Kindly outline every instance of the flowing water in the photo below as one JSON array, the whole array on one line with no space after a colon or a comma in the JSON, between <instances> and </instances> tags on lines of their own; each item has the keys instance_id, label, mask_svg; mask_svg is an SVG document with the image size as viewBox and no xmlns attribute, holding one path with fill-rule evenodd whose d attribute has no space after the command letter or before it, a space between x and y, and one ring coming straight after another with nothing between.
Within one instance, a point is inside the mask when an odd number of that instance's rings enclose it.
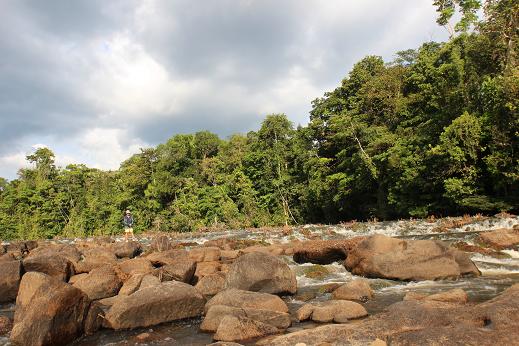
<instances>
[{"instance_id":1,"label":"flowing water","mask_svg":"<svg viewBox=\"0 0 519 346\"><path fill-rule=\"evenodd\" d=\"M408 220L385 222L354 223L330 226L316 225L307 225L295 228L291 233L280 230L230 230L224 231L186 234L173 240L178 242L202 244L207 241L223 238L228 238L260 241L264 243L285 243L296 240L317 239L341 239L364 235L380 234L409 239L437 239L452 243L460 241L473 245L479 232L503 228L511 228L519 223L519 217L507 216L466 220L459 218L446 218L433 221L419 220ZM435 293L455 288L461 288L467 292L471 302L481 302L492 298L511 285L519 282L519 250L505 250L500 253L499 258L474 253L471 258L483 274L479 277L454 280L407 282L379 279L368 279L374 291L375 298L363 304L370 314L379 312L389 305L401 300L407 292ZM73 345L89 346L97 345L205 345L212 342L212 335L197 331L202 319L193 319L129 331L102 330L93 335L80 338ZM347 283L356 278L339 263L324 265L325 274L317 279L307 277L310 264L296 264L289 255L283 257L296 274L298 283L297 297L306 296L309 302L328 300L331 294L324 289L328 285ZM305 303L291 297L284 297L292 313ZM316 323L310 322L299 323L295 320L289 331L315 327ZM14 312L14 304L0 305L0 314L12 316ZM139 341L137 336L143 332L151 335L144 341ZM148 245L152 239L142 237L139 241L144 245ZM9 345L8 339L0 337L0 345ZM72 242L76 240L60 240L60 242Z\"/></svg>"}]
</instances>

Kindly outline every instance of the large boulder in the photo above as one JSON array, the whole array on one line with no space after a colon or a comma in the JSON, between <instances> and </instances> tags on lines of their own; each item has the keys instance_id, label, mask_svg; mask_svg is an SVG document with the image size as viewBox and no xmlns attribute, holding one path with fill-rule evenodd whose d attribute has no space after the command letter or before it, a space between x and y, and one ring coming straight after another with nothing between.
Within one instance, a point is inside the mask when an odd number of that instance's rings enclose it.
<instances>
[{"instance_id":1,"label":"large boulder","mask_svg":"<svg viewBox=\"0 0 519 346\"><path fill-rule=\"evenodd\" d=\"M169 281L174 280L183 282L190 283L193 279L197 266L196 262L193 261L188 258L180 258L175 261L172 261L171 264L168 264L160 268L156 271L156 275L163 281Z\"/></svg>"},{"instance_id":2,"label":"large boulder","mask_svg":"<svg viewBox=\"0 0 519 346\"><path fill-rule=\"evenodd\" d=\"M232 264L226 277L225 287L260 292L276 294L282 294L286 293L293 294L297 291L297 283L295 274L283 260L275 256L265 253L255 252L241 256Z\"/></svg>"},{"instance_id":3,"label":"large boulder","mask_svg":"<svg viewBox=\"0 0 519 346\"><path fill-rule=\"evenodd\" d=\"M105 316L107 325L114 329L128 329L140 327L145 327L171 321L194 317L201 315L205 303L205 299L194 287L184 283L175 281L170 281L154 286L141 289L128 296L124 296L116 300Z\"/></svg>"},{"instance_id":4,"label":"large boulder","mask_svg":"<svg viewBox=\"0 0 519 346\"><path fill-rule=\"evenodd\" d=\"M154 268L151 263L148 259L144 258L137 257L132 259L125 260L117 264L117 268L123 273L129 275L138 274L136 273L144 274L148 274L153 272Z\"/></svg>"},{"instance_id":5,"label":"large boulder","mask_svg":"<svg viewBox=\"0 0 519 346\"><path fill-rule=\"evenodd\" d=\"M112 249L117 258L133 258L138 255L142 252L142 248L140 244L138 242L134 241L122 241L124 242L119 242L115 243L112 245Z\"/></svg>"},{"instance_id":6,"label":"large boulder","mask_svg":"<svg viewBox=\"0 0 519 346\"><path fill-rule=\"evenodd\" d=\"M332 292L333 299L342 300L349 300L360 301L364 302L368 300L373 298L373 292L367 280L357 279L345 284L340 286Z\"/></svg>"},{"instance_id":7,"label":"large boulder","mask_svg":"<svg viewBox=\"0 0 519 346\"><path fill-rule=\"evenodd\" d=\"M365 308L361 305L355 302L344 300L333 300L331 301L327 301L316 304L306 304L298 310L296 314L299 321L303 321L310 318L314 321L319 322L332 322L343 323L352 319L356 319L367 316L368 314Z\"/></svg>"},{"instance_id":8,"label":"large boulder","mask_svg":"<svg viewBox=\"0 0 519 346\"><path fill-rule=\"evenodd\" d=\"M359 243L349 254L345 262L345 267L354 274L369 277L403 280L421 280L454 279L467 275L480 276L479 271L467 254L450 247L441 241L425 240L405 240L393 238L382 235L373 235Z\"/></svg>"},{"instance_id":9,"label":"large boulder","mask_svg":"<svg viewBox=\"0 0 519 346\"><path fill-rule=\"evenodd\" d=\"M71 261L65 257L57 254L45 254L47 253L30 256L24 259L23 264L24 270L27 272L41 272L64 281L68 281L68 280L74 273L74 269L73 265Z\"/></svg>"},{"instance_id":10,"label":"large boulder","mask_svg":"<svg viewBox=\"0 0 519 346\"><path fill-rule=\"evenodd\" d=\"M228 289L220 292L208 301L205 306L204 311L207 312L212 305L224 305L233 307L246 308L262 309L288 313L288 308L284 301L279 297L273 294L253 292L235 289Z\"/></svg>"},{"instance_id":11,"label":"large boulder","mask_svg":"<svg viewBox=\"0 0 519 346\"><path fill-rule=\"evenodd\" d=\"M220 259L221 251L218 247L201 247L197 248L194 248L189 251L189 257L194 261L198 263L199 262L208 262L217 261Z\"/></svg>"},{"instance_id":12,"label":"large boulder","mask_svg":"<svg viewBox=\"0 0 519 346\"><path fill-rule=\"evenodd\" d=\"M519 284L516 284L495 298L486 302L475 305L463 305L427 300L422 301L410 300L395 303L379 313L353 324L340 324L328 325L306 330L299 331L263 340L256 344L261 345L292 346L300 343L311 345L329 344L334 345L369 345L376 339L384 340L391 345L435 345L439 346L456 345L515 345L519 339L519 320L516 315L519 310Z\"/></svg>"},{"instance_id":13,"label":"large boulder","mask_svg":"<svg viewBox=\"0 0 519 346\"><path fill-rule=\"evenodd\" d=\"M11 261L0 262L0 303L8 302L15 300L18 293L19 284L21 279L22 269L21 262L17 260Z\"/></svg>"},{"instance_id":14,"label":"large boulder","mask_svg":"<svg viewBox=\"0 0 519 346\"><path fill-rule=\"evenodd\" d=\"M47 245L38 246L31 250L27 258L30 258L36 256L48 256L59 255L67 259L72 263L75 263L79 261L81 257L81 253L76 246L69 244L45 244Z\"/></svg>"},{"instance_id":15,"label":"large boulder","mask_svg":"<svg viewBox=\"0 0 519 346\"><path fill-rule=\"evenodd\" d=\"M65 345L81 335L84 330L84 321L90 305L90 299L80 290L62 281L45 274L36 272L29 272L24 275L21 281L18 295L13 329L10 338L14 343L22 345Z\"/></svg>"},{"instance_id":16,"label":"large boulder","mask_svg":"<svg viewBox=\"0 0 519 346\"><path fill-rule=\"evenodd\" d=\"M154 237L150 245L151 249L158 252L168 251L168 250L172 249L172 245L169 239L170 238L165 235L159 235L161 236Z\"/></svg>"},{"instance_id":17,"label":"large boulder","mask_svg":"<svg viewBox=\"0 0 519 346\"><path fill-rule=\"evenodd\" d=\"M516 247L519 243L519 228L517 229L500 229L492 231L485 232L479 233L479 239L481 243L487 244L493 248L498 250Z\"/></svg>"},{"instance_id":18,"label":"large boulder","mask_svg":"<svg viewBox=\"0 0 519 346\"><path fill-rule=\"evenodd\" d=\"M91 271L92 269L108 265L115 265L117 262L117 258L114 253L109 248L97 246L97 247L90 248L83 250L83 254L82 259L75 264L75 269L76 273L86 273Z\"/></svg>"},{"instance_id":19,"label":"large boulder","mask_svg":"<svg viewBox=\"0 0 519 346\"><path fill-rule=\"evenodd\" d=\"M226 316L232 316L240 318L247 318L271 325L281 330L287 329L291 324L290 314L271 310L247 308L242 308L220 305L213 305L208 311L200 327L201 330L207 332L215 332L218 328L222 319Z\"/></svg>"},{"instance_id":20,"label":"large boulder","mask_svg":"<svg viewBox=\"0 0 519 346\"><path fill-rule=\"evenodd\" d=\"M244 317L239 317L228 315L223 318L220 323L216 332L213 337L214 340L227 341L245 341L260 337L278 333L280 331L273 326L262 322Z\"/></svg>"},{"instance_id":21,"label":"large boulder","mask_svg":"<svg viewBox=\"0 0 519 346\"><path fill-rule=\"evenodd\" d=\"M365 239L365 237L353 237L355 238L340 240L317 240L307 241L297 244L294 250L293 258L295 262L300 263L329 264L346 259L349 252Z\"/></svg>"},{"instance_id":22,"label":"large boulder","mask_svg":"<svg viewBox=\"0 0 519 346\"><path fill-rule=\"evenodd\" d=\"M95 300L110 297L117 294L122 285L122 281L115 271L112 266L105 266L103 267L95 268L87 275L81 278L74 283L73 286L83 291L91 300Z\"/></svg>"}]
</instances>

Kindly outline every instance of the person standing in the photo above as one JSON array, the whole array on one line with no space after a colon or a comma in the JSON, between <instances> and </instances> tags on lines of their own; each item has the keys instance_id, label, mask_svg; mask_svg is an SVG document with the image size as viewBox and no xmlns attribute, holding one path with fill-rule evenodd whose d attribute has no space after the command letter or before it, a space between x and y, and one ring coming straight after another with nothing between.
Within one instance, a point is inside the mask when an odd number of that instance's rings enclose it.
<instances>
[{"instance_id":1,"label":"person standing","mask_svg":"<svg viewBox=\"0 0 519 346\"><path fill-rule=\"evenodd\" d=\"M125 240L128 241L128 238L131 234L131 238L134 239L133 229L134 221L133 217L131 214L130 210L126 210L123 220L124 229L125 233Z\"/></svg>"}]
</instances>

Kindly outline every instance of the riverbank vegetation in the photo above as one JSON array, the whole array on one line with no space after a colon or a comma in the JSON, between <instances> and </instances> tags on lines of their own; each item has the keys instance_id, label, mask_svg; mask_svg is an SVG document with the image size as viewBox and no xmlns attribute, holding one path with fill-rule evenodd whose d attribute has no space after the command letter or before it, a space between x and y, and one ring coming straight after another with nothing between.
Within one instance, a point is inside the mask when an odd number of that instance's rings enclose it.
<instances>
[{"instance_id":1,"label":"riverbank vegetation","mask_svg":"<svg viewBox=\"0 0 519 346\"><path fill-rule=\"evenodd\" d=\"M222 225L233 228L304 223L336 223L344 220L373 218L386 219L483 212L516 211L519 204L519 83L518 50L519 4L511 0L498 0L484 2L484 20L478 22L475 14L479 1L449 2L435 1L440 14L438 22L446 26L456 4L462 3L462 20L453 28L451 40L443 43L428 42L415 49L397 52L392 62L377 56L368 56L357 63L337 87L313 101L308 125L295 127L283 114L267 115L259 130L222 139L208 131L176 135L157 147L144 149L123 162L117 171L103 171L82 165L56 166L51 149L40 148L26 158L33 166L19 170L18 178L10 181L0 178L0 238L48 238L56 236L86 236L120 232L122 212L129 207L134 213L137 230L188 231L198 228Z\"/></svg>"}]
</instances>

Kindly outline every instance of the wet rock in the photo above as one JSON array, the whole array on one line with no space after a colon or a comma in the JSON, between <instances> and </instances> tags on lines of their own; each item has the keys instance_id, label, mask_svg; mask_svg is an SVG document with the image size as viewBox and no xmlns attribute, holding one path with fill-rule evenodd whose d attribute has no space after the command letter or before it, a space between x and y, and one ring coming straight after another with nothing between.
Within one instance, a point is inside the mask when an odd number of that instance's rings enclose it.
<instances>
[{"instance_id":1,"label":"wet rock","mask_svg":"<svg viewBox=\"0 0 519 346\"><path fill-rule=\"evenodd\" d=\"M152 273L154 268L149 260L145 258L141 258L137 257L137 258L130 259L120 262L118 265L119 270L126 274L131 275L139 273L143 274L147 274Z\"/></svg>"},{"instance_id":2,"label":"wet rock","mask_svg":"<svg viewBox=\"0 0 519 346\"><path fill-rule=\"evenodd\" d=\"M36 272L29 272L24 275L21 281L14 321L14 326L10 337L13 342L23 345L63 345L72 341L83 333L84 327L84 320L90 305L90 300L82 291L60 280L45 274Z\"/></svg>"},{"instance_id":3,"label":"wet rock","mask_svg":"<svg viewBox=\"0 0 519 346\"><path fill-rule=\"evenodd\" d=\"M468 294L463 290L458 288L430 295L423 295L412 292L407 293L403 300L420 300L437 301L451 303L459 304L463 304L467 303L468 299Z\"/></svg>"},{"instance_id":4,"label":"wet rock","mask_svg":"<svg viewBox=\"0 0 519 346\"><path fill-rule=\"evenodd\" d=\"M140 244L138 242L134 241L130 241L128 242L125 241L116 243L112 246L112 249L117 258L133 258L138 255L142 252L142 248Z\"/></svg>"},{"instance_id":5,"label":"wet rock","mask_svg":"<svg viewBox=\"0 0 519 346\"><path fill-rule=\"evenodd\" d=\"M121 280L115 271L112 266L106 266L102 267L96 268L89 273L75 282L73 286L84 292L92 300L101 299L117 295L122 285L122 281Z\"/></svg>"},{"instance_id":6,"label":"wet rock","mask_svg":"<svg viewBox=\"0 0 519 346\"><path fill-rule=\"evenodd\" d=\"M288 308L284 301L279 297L273 294L253 292L235 289L226 289L209 300L205 306L204 311L207 312L212 305L223 305L242 308L247 308L262 309L288 313Z\"/></svg>"},{"instance_id":7,"label":"wet rock","mask_svg":"<svg viewBox=\"0 0 519 346\"><path fill-rule=\"evenodd\" d=\"M366 237L356 237L351 239L341 240L324 240L306 241L299 244L294 248L293 260L299 263L329 264L346 259L348 253L360 243Z\"/></svg>"},{"instance_id":8,"label":"wet rock","mask_svg":"<svg viewBox=\"0 0 519 346\"><path fill-rule=\"evenodd\" d=\"M349 300L360 301L364 302L368 300L373 298L373 292L367 280L357 279L341 286L332 292L332 298L339 300Z\"/></svg>"},{"instance_id":9,"label":"wet rock","mask_svg":"<svg viewBox=\"0 0 519 346\"><path fill-rule=\"evenodd\" d=\"M294 294L297 290L297 283L295 274L284 261L275 256L263 253L256 252L243 255L237 259L231 266L226 278L225 287L253 291L277 294L281 294L285 293Z\"/></svg>"},{"instance_id":10,"label":"wet rock","mask_svg":"<svg viewBox=\"0 0 519 346\"><path fill-rule=\"evenodd\" d=\"M203 277L199 280L195 286L195 288L199 291L205 296L214 296L219 292L223 290L225 282L226 275L221 272L216 272L218 273L211 274Z\"/></svg>"},{"instance_id":11,"label":"wet rock","mask_svg":"<svg viewBox=\"0 0 519 346\"><path fill-rule=\"evenodd\" d=\"M213 337L214 340L227 341L245 341L264 336L279 333L278 329L268 324L257 321L244 317L239 318L234 316L225 316L221 321L217 330Z\"/></svg>"},{"instance_id":12,"label":"wet rock","mask_svg":"<svg viewBox=\"0 0 519 346\"><path fill-rule=\"evenodd\" d=\"M102 247L96 247L83 250L83 255L82 259L78 262L74 264L76 273L89 273L92 269L108 265L115 265L117 262L117 258L114 253L110 250L106 248Z\"/></svg>"},{"instance_id":13,"label":"wet rock","mask_svg":"<svg viewBox=\"0 0 519 346\"><path fill-rule=\"evenodd\" d=\"M340 323L346 322L347 320L356 319L367 316L368 314L365 308L361 305L352 301L340 300L333 301L328 301L317 304L306 304L297 311L296 316L300 322L310 318L314 321L319 322L329 322L334 321Z\"/></svg>"},{"instance_id":14,"label":"wet rock","mask_svg":"<svg viewBox=\"0 0 519 346\"><path fill-rule=\"evenodd\" d=\"M399 302L390 306L383 311L354 324L338 324L322 326L309 330L304 330L263 340L256 344L263 345L291 346L301 342L311 345L318 345L325 342L338 345L346 340L353 345L368 345L377 339L384 340L391 345L436 345L440 346L455 345L511 345L516 344L519 337L519 321L516 316L519 309L519 284L516 284L495 298L486 302L475 305L458 305L435 301L421 301L411 300Z\"/></svg>"},{"instance_id":15,"label":"wet rock","mask_svg":"<svg viewBox=\"0 0 519 346\"><path fill-rule=\"evenodd\" d=\"M23 264L24 270L27 272L40 272L59 279L63 281L67 282L70 277L74 274L74 270L73 265L70 260L60 255L54 254L39 254L37 255L31 256L24 259Z\"/></svg>"},{"instance_id":16,"label":"wet rock","mask_svg":"<svg viewBox=\"0 0 519 346\"><path fill-rule=\"evenodd\" d=\"M499 250L504 249L512 249L519 245L519 229L500 229L492 231L484 232L479 234L479 240L495 249Z\"/></svg>"},{"instance_id":17,"label":"wet rock","mask_svg":"<svg viewBox=\"0 0 519 346\"><path fill-rule=\"evenodd\" d=\"M200 248L195 248L190 250L188 254L191 259L196 262L209 262L218 261L220 258L221 252L220 248L216 247L198 247Z\"/></svg>"},{"instance_id":18,"label":"wet rock","mask_svg":"<svg viewBox=\"0 0 519 346\"><path fill-rule=\"evenodd\" d=\"M222 320L226 316L232 316L240 318L246 317L247 318L271 325L282 330L286 329L291 325L290 314L276 311L260 309L242 308L220 305L215 305L210 307L200 327L201 331L211 332L215 332Z\"/></svg>"},{"instance_id":19,"label":"wet rock","mask_svg":"<svg viewBox=\"0 0 519 346\"><path fill-rule=\"evenodd\" d=\"M17 295L22 273L22 269L21 262L17 260L12 261L0 262L0 303L8 302L15 300Z\"/></svg>"},{"instance_id":20,"label":"wet rock","mask_svg":"<svg viewBox=\"0 0 519 346\"><path fill-rule=\"evenodd\" d=\"M109 326L114 329L128 329L140 327L145 327L171 321L198 316L202 313L204 307L205 301L204 297L193 287L187 284L176 281L169 281L158 285L141 289L128 296L123 296L116 300L106 315L106 321Z\"/></svg>"},{"instance_id":21,"label":"wet rock","mask_svg":"<svg viewBox=\"0 0 519 346\"><path fill-rule=\"evenodd\" d=\"M13 326L11 319L5 316L0 316L0 336L7 335L11 330Z\"/></svg>"},{"instance_id":22,"label":"wet rock","mask_svg":"<svg viewBox=\"0 0 519 346\"><path fill-rule=\"evenodd\" d=\"M151 249L158 252L168 251L168 250L172 249L172 245L168 237L164 235L154 237L150 245Z\"/></svg>"},{"instance_id":23,"label":"wet rock","mask_svg":"<svg viewBox=\"0 0 519 346\"><path fill-rule=\"evenodd\" d=\"M419 280L454 279L467 275L479 276L480 272L466 253L451 248L441 241L423 240L403 240L380 235L373 235L364 240L350 252L345 262L345 267L354 274L370 277L404 280Z\"/></svg>"}]
</instances>

